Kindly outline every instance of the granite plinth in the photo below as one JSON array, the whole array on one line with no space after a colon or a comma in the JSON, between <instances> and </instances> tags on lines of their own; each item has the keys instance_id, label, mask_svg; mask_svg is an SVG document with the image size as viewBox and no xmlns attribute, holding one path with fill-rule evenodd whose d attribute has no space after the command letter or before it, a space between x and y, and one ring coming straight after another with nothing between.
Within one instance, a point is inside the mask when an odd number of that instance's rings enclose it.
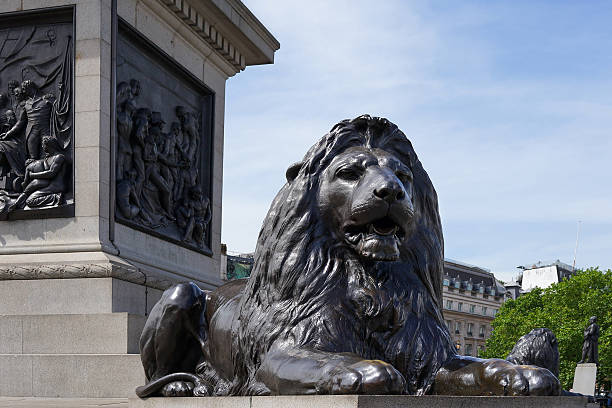
<instances>
[{"instance_id":1,"label":"granite plinth","mask_svg":"<svg viewBox=\"0 0 612 408\"><path fill-rule=\"evenodd\" d=\"M8 280L0 280L0 315L91 314L103 314L117 312L124 312L143 315L148 312L161 296L163 291L113 278L79 278L75 279Z\"/></svg>"},{"instance_id":2,"label":"granite plinth","mask_svg":"<svg viewBox=\"0 0 612 408\"><path fill-rule=\"evenodd\" d=\"M83 398L123 398L134 395L134 388L145 383L145 377L139 355L135 354L0 354L0 396L7 397Z\"/></svg>"},{"instance_id":3,"label":"granite plinth","mask_svg":"<svg viewBox=\"0 0 612 408\"><path fill-rule=\"evenodd\" d=\"M21 397L0 397L0 408L128 408L128 398L43 398Z\"/></svg>"},{"instance_id":4,"label":"granite plinth","mask_svg":"<svg viewBox=\"0 0 612 408\"><path fill-rule=\"evenodd\" d=\"M10 315L0 315L0 355L7 354L139 354L139 337L145 321L145 316L123 313L108 313L106 314Z\"/></svg>"},{"instance_id":5,"label":"granite plinth","mask_svg":"<svg viewBox=\"0 0 612 408\"><path fill-rule=\"evenodd\" d=\"M597 365L594 363L584 363L582 364L578 364L575 370L575 374L573 384L573 392L580 393L586 395L594 395L596 379L597 369Z\"/></svg>"},{"instance_id":6,"label":"granite plinth","mask_svg":"<svg viewBox=\"0 0 612 408\"><path fill-rule=\"evenodd\" d=\"M147 399L129 398L129 408L289 408L428 408L432 407L441 408L461 408L468 407L491 408L539 408L543 406L553 408L587 407L587 397L471 397L449 396L388 396L366 395L337 395L335 396L284 396L262 397L219 397L197 398L151 398Z\"/></svg>"}]
</instances>

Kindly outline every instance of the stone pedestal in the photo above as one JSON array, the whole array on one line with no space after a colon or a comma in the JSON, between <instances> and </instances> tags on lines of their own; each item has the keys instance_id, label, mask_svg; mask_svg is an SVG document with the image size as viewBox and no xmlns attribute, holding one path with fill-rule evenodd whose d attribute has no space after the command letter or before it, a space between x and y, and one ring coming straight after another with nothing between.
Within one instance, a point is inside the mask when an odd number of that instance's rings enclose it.
<instances>
[{"instance_id":1,"label":"stone pedestal","mask_svg":"<svg viewBox=\"0 0 612 408\"><path fill-rule=\"evenodd\" d=\"M584 363L582 364L578 364L575 370L575 374L573 384L573 392L580 393L586 395L594 395L595 389L597 369L597 365L593 363Z\"/></svg>"},{"instance_id":2,"label":"stone pedestal","mask_svg":"<svg viewBox=\"0 0 612 408\"><path fill-rule=\"evenodd\" d=\"M0 397L30 397L107 398L132 396L134 388L145 381L138 353L138 340L146 315L166 287L178 282L193 281L206 290L223 283L219 278L225 81L249 65L272 63L278 42L239 0L0 0L0 69L0 94L8 94L7 83L35 82L38 87L18 101L19 93L0 100L2 133L16 123L7 121L5 113L9 103L24 125L37 120L30 105L53 106L53 114L50 127L64 158L62 170L63 192L47 207L29 208L36 203L19 199L21 186L13 184L21 169L0 174L0 387ZM199 174L183 171L181 182L205 197L207 210L198 215L188 194L181 194L163 219L123 219L126 191L134 190L127 201L134 206L145 189L153 200L165 200L159 189L173 176L159 159L175 122L182 136L184 155L191 155L192 167L181 162L181 169L198 168ZM119 113L129 112L132 130L140 119L140 134L129 133L130 138L145 137L141 167L134 156L129 158L131 173L146 178L142 189L122 183L129 171L118 176L118 158L123 151L118 145ZM129 83L140 60L151 61L142 65L141 88ZM206 225L201 237L185 231ZM174 219L182 205L183 225ZM25 58L30 69L14 68ZM53 127L60 110L62 128ZM152 128L167 123L156 136ZM30 132L29 128L17 126L15 132ZM128 98L131 108L120 107ZM56 157L40 155L40 160Z\"/></svg>"},{"instance_id":3,"label":"stone pedestal","mask_svg":"<svg viewBox=\"0 0 612 408\"><path fill-rule=\"evenodd\" d=\"M151 398L144 400L130 397L129 408L289 408L432 408L460 408L467 407L490 408L538 408L542 407L555 408L583 408L587 406L587 397L465 397L443 396L387 396L347 395L345 396L287 396L265 397L227 397L193 398Z\"/></svg>"},{"instance_id":4,"label":"stone pedestal","mask_svg":"<svg viewBox=\"0 0 612 408\"><path fill-rule=\"evenodd\" d=\"M44 398L22 397L0 397L0 408L128 408L128 398Z\"/></svg>"}]
</instances>

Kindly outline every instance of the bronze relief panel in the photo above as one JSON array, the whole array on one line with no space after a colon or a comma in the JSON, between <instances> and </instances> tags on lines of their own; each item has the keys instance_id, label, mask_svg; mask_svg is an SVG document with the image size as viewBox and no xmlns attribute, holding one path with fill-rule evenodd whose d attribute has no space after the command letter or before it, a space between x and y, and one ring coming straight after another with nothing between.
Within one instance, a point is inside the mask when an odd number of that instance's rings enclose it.
<instances>
[{"instance_id":1,"label":"bronze relief panel","mask_svg":"<svg viewBox=\"0 0 612 408\"><path fill-rule=\"evenodd\" d=\"M213 93L172 59L143 37L126 23L121 20L117 42L116 133L115 177L116 189L115 218L121 223L158 237L210 255L210 223L212 214L211 201Z\"/></svg>"},{"instance_id":2,"label":"bronze relief panel","mask_svg":"<svg viewBox=\"0 0 612 408\"><path fill-rule=\"evenodd\" d=\"M24 12L7 14L0 18L0 221L18 219L74 216L73 159L73 101L74 43L73 8L67 8L45 12Z\"/></svg>"}]
</instances>

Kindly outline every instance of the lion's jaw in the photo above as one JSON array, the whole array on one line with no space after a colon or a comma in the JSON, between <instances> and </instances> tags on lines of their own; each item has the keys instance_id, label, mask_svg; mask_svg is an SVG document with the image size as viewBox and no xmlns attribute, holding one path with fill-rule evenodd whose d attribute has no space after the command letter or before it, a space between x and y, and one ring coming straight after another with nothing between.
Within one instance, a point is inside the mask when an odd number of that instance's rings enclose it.
<instances>
[{"instance_id":1,"label":"lion's jaw","mask_svg":"<svg viewBox=\"0 0 612 408\"><path fill-rule=\"evenodd\" d=\"M325 171L321 180L319 192L319 203L322 215L333 227L337 236L341 239L362 258L377 261L395 261L399 259L401 246L412 226L414 215L414 206L412 202L412 174L409 168L390 153L381 149L371 149L363 147L352 147L336 157Z\"/></svg>"},{"instance_id":2,"label":"lion's jaw","mask_svg":"<svg viewBox=\"0 0 612 408\"><path fill-rule=\"evenodd\" d=\"M401 244L405 236L405 231L389 217L387 216L372 221L359 224L351 223L347 223L343 229L345 242L355 250L361 257L378 261L395 261L399 259Z\"/></svg>"}]
</instances>

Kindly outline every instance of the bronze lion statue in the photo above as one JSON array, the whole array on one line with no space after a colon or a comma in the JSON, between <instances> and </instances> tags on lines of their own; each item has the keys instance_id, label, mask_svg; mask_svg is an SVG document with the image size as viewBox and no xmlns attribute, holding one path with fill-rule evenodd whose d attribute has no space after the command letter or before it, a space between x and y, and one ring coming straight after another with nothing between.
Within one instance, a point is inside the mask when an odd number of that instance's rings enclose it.
<instances>
[{"instance_id":1,"label":"bronze lion statue","mask_svg":"<svg viewBox=\"0 0 612 408\"><path fill-rule=\"evenodd\" d=\"M514 364L521 365L534 365L540 367L546 368L558 377L559 375L559 355L558 342L556 337L552 331L546 328L537 328L522 336L517 342L506 359L508 361Z\"/></svg>"},{"instance_id":2,"label":"bronze lion statue","mask_svg":"<svg viewBox=\"0 0 612 408\"><path fill-rule=\"evenodd\" d=\"M141 354L148 384L137 389L137 396L197 396L308 394L366 394L559 395L559 380L548 370L532 366L518 366L501 359L484 360L456 355L441 312L442 296L443 240L436 193L408 138L389 120L365 115L338 123L309 150L302 161L287 169L287 181L272 203L259 235L251 278L230 282L208 293L191 283L181 284L167 290L151 312L141 338Z\"/></svg>"}]
</instances>

